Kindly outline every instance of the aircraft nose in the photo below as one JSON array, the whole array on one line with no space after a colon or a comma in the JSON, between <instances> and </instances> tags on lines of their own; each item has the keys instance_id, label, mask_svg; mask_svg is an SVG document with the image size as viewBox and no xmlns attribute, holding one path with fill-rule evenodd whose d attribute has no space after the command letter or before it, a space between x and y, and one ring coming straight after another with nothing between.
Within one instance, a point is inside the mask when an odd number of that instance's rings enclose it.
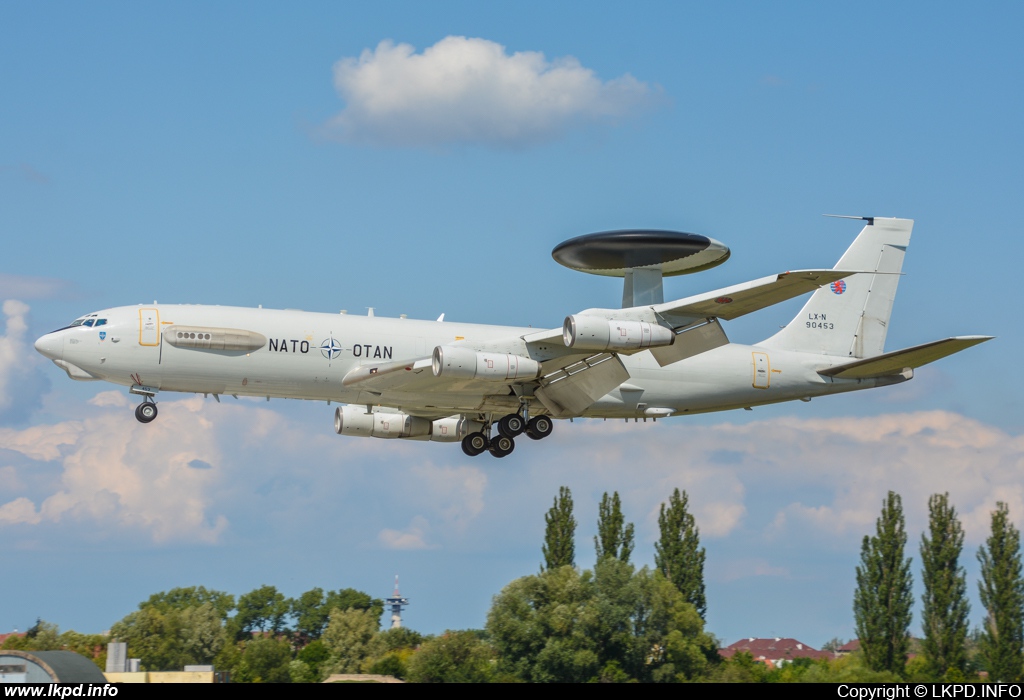
<instances>
[{"instance_id":1,"label":"aircraft nose","mask_svg":"<svg viewBox=\"0 0 1024 700\"><path fill-rule=\"evenodd\" d=\"M35 341L34 346L37 351L44 356L50 359L57 360L62 359L64 344L64 334L60 333L48 333Z\"/></svg>"}]
</instances>

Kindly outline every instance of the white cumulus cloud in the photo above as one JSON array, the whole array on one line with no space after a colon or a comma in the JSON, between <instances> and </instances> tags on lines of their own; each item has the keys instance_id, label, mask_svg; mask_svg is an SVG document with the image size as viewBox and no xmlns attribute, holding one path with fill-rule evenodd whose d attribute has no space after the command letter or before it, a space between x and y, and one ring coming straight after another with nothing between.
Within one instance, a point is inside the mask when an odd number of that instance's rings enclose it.
<instances>
[{"instance_id":1,"label":"white cumulus cloud","mask_svg":"<svg viewBox=\"0 0 1024 700\"><path fill-rule=\"evenodd\" d=\"M8 299L2 303L2 311L6 319L4 333L0 338L0 422L18 422L27 418L40 404L40 398L50 384L39 368L42 361L28 342L26 317L29 311L29 306L18 300Z\"/></svg>"},{"instance_id":2,"label":"white cumulus cloud","mask_svg":"<svg viewBox=\"0 0 1024 700\"><path fill-rule=\"evenodd\" d=\"M518 148L557 138L574 124L619 120L653 104L659 91L627 74L604 82L572 56L548 60L543 53L532 51L509 53L503 45L484 39L450 35L418 54L412 45L384 40L374 50L364 50L359 57L345 57L334 65L334 85L347 106L327 124L330 135L341 140L389 146L432 146L462 143Z\"/></svg>"},{"instance_id":3,"label":"white cumulus cloud","mask_svg":"<svg viewBox=\"0 0 1024 700\"><path fill-rule=\"evenodd\" d=\"M426 539L429 524L426 519L421 516L415 516L405 530L399 530L387 528L380 531L378 538L379 542L387 549L400 550L416 550L433 548L428 543Z\"/></svg>"},{"instance_id":4,"label":"white cumulus cloud","mask_svg":"<svg viewBox=\"0 0 1024 700\"><path fill-rule=\"evenodd\" d=\"M220 454L208 421L201 415L202 400L192 399L178 402L176 406L187 410L161 411L160 421L147 425L126 422L123 412L104 412L84 420L18 430L0 430L0 447L37 461L61 461L62 472L51 493L37 504L24 495L0 506L0 524L29 524L90 521L145 532L158 542L177 540L215 542L227 526L226 517L209 515L209 485L219 477L211 470L190 469L189 462L198 459L214 463Z\"/></svg>"}]
</instances>

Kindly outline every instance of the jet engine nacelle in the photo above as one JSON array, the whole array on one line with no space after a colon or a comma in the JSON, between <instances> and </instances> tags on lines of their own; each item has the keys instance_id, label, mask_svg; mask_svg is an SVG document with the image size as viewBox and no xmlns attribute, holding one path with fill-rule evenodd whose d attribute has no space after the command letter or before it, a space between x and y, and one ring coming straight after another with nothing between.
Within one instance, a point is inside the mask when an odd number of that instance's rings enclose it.
<instances>
[{"instance_id":1,"label":"jet engine nacelle","mask_svg":"<svg viewBox=\"0 0 1024 700\"><path fill-rule=\"evenodd\" d=\"M431 420L415 417L402 413L390 413L376 412L367 414L363 408L345 405L336 409L335 418L335 431L341 435L364 436L383 438L405 438L426 437L430 435Z\"/></svg>"},{"instance_id":2,"label":"jet engine nacelle","mask_svg":"<svg viewBox=\"0 0 1024 700\"><path fill-rule=\"evenodd\" d=\"M343 435L397 439L412 439L451 442L461 441L469 433L482 431L484 427L483 423L457 417L451 417L432 421L398 412L390 413L378 412L367 414L364 408L346 405L336 409L335 418L335 429L338 434Z\"/></svg>"},{"instance_id":3,"label":"jet engine nacelle","mask_svg":"<svg viewBox=\"0 0 1024 700\"><path fill-rule=\"evenodd\" d=\"M483 423L459 417L450 417L432 421L430 440L441 442L459 442L470 433L483 431L484 427Z\"/></svg>"},{"instance_id":4,"label":"jet engine nacelle","mask_svg":"<svg viewBox=\"0 0 1024 700\"><path fill-rule=\"evenodd\" d=\"M528 380L540 376L541 370L540 363L529 358L511 354L480 352L467 348L444 346L436 346L432 356L432 369L435 376L457 378L478 379L495 381Z\"/></svg>"},{"instance_id":5,"label":"jet engine nacelle","mask_svg":"<svg viewBox=\"0 0 1024 700\"><path fill-rule=\"evenodd\" d=\"M630 321L610 320L594 316L574 315L566 318L563 327L563 339L566 346L573 349L599 351L637 350L672 345L676 336L672 330L659 325L641 321Z\"/></svg>"}]
</instances>

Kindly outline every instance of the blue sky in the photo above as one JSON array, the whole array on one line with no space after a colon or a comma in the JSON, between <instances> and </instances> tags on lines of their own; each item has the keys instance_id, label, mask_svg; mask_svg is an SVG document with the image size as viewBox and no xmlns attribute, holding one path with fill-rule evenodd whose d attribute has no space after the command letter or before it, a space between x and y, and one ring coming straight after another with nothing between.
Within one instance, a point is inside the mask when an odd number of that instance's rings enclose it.
<instances>
[{"instance_id":1,"label":"blue sky","mask_svg":"<svg viewBox=\"0 0 1024 700\"><path fill-rule=\"evenodd\" d=\"M638 530L637 563L652 563L658 506L676 486L688 489L708 551L709 629L727 643L743 636L793 636L813 645L852 634L853 569L887 489L903 494L916 576L928 494L945 490L964 517L971 595L990 508L1005 499L1018 526L1024 523L1024 420L1013 370L1023 340L1017 303L1024 63L1016 34L1024 13L1018 6L753 4L479 3L302 4L48 4L9 2L0 7L0 293L6 323L0 342L0 552L1 630L28 627L37 615L83 632L104 630L151 593L178 585L205 585L241 593L268 582L294 596L313 587L358 587L382 597L401 573L410 626L425 632L483 625L491 595L539 566L544 513L562 483L572 487L577 507L579 564L590 566L598 499L616 489ZM471 460L454 446L340 438L331 429L332 408L295 402L217 404L191 396L165 397L157 423L137 425L123 390L74 382L30 350L32 339L91 309L143 302L217 303L434 318L553 327L578 309L618 304L620 284L558 267L549 250L569 236L629 226L706 233L733 248L730 262L709 272L666 281L666 296L679 297L789 269L832 266L858 231L857 223L820 218L826 213L909 217L917 221L886 345L890 350L955 334L988 333L999 338L920 371L910 384L852 396L633 426L577 422L503 460ZM750 343L769 335L799 310L798 300L725 325L732 340Z\"/></svg>"}]
</instances>

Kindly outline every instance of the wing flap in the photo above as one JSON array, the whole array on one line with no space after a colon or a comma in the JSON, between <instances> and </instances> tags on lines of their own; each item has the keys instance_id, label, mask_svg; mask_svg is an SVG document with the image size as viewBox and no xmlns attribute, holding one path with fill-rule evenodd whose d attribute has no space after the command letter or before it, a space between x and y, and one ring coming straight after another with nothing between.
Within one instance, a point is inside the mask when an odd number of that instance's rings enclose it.
<instances>
[{"instance_id":1,"label":"wing flap","mask_svg":"<svg viewBox=\"0 0 1024 700\"><path fill-rule=\"evenodd\" d=\"M578 415L595 402L629 378L629 374L616 354L602 353L576 362L544 378L544 385L535 390L535 395L548 410L556 417Z\"/></svg>"},{"instance_id":2,"label":"wing flap","mask_svg":"<svg viewBox=\"0 0 1024 700\"><path fill-rule=\"evenodd\" d=\"M665 366L728 344L728 338L717 319L712 318L699 325L690 325L676 335L672 345L653 348L649 350L660 366Z\"/></svg>"},{"instance_id":3,"label":"wing flap","mask_svg":"<svg viewBox=\"0 0 1024 700\"><path fill-rule=\"evenodd\" d=\"M899 374L908 369L913 369L930 363L991 339L993 336L959 336L936 341L821 370L819 374L836 378L853 379L873 378Z\"/></svg>"}]
</instances>

